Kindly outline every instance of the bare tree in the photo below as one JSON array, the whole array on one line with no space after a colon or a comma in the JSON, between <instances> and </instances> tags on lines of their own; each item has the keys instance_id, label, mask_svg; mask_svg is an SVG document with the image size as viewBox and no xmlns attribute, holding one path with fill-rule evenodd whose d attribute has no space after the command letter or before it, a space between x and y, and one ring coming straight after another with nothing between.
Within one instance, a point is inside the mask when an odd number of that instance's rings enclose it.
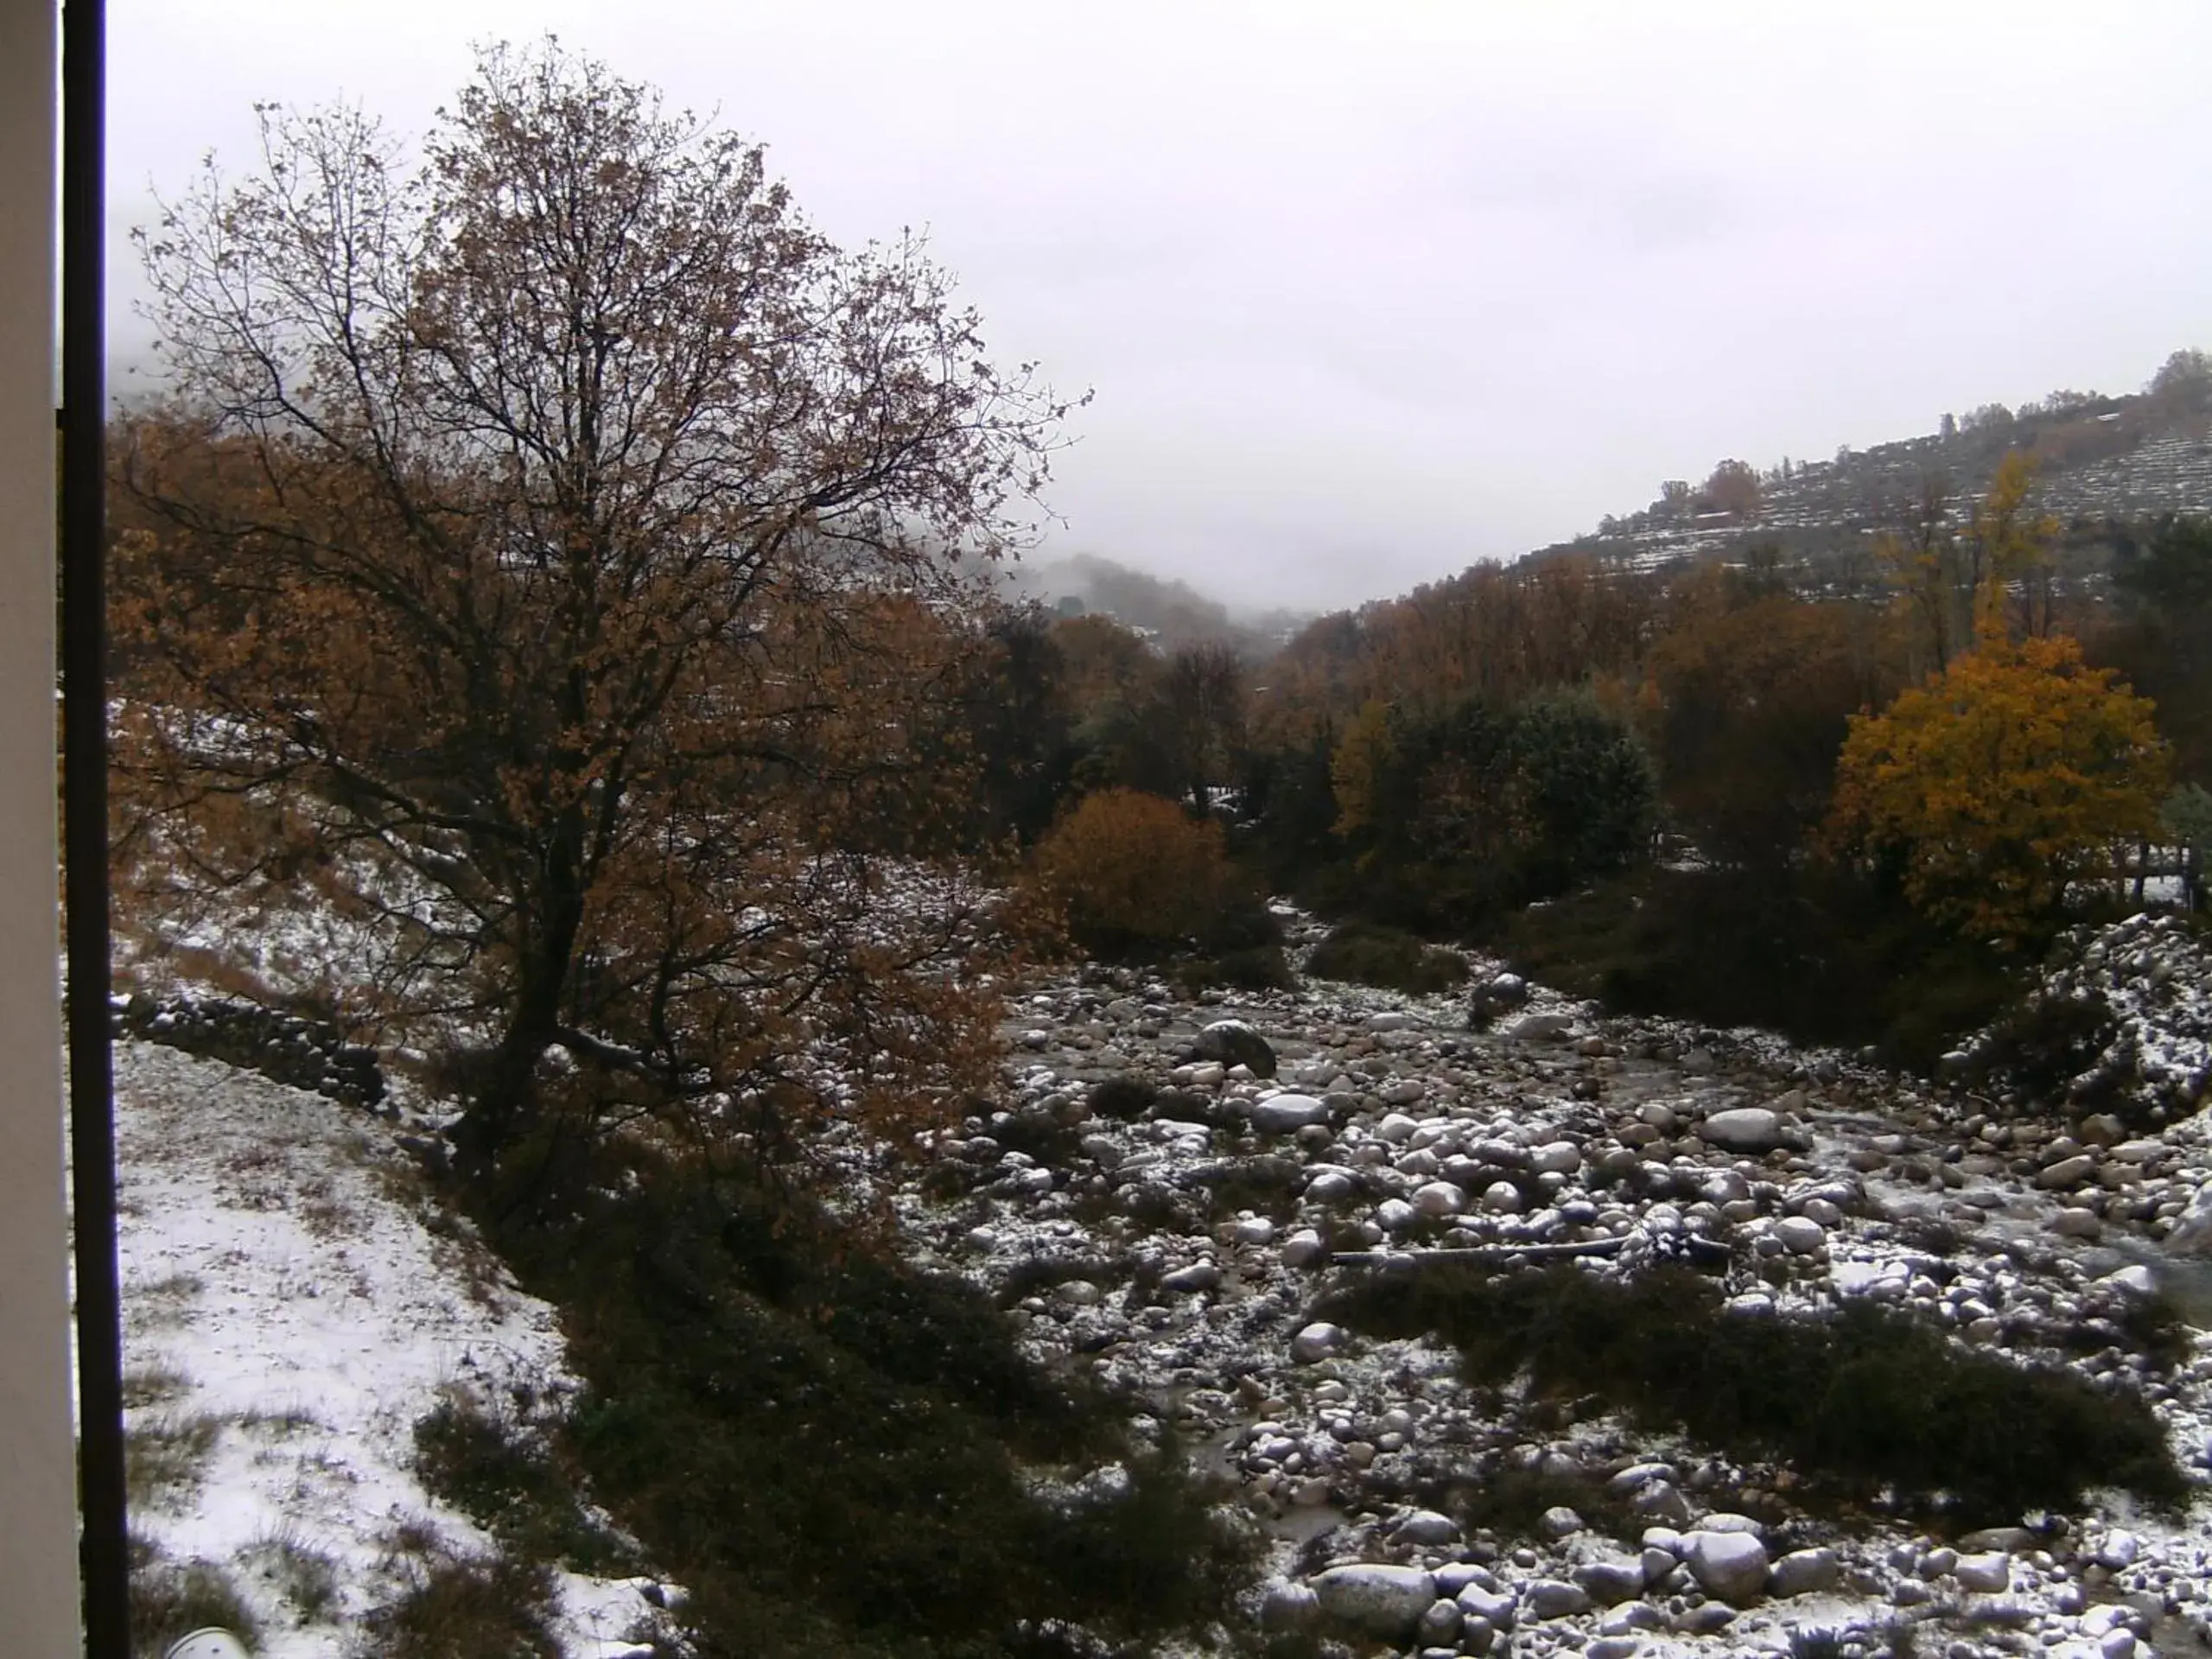
<instances>
[{"instance_id":1,"label":"bare tree","mask_svg":"<svg viewBox=\"0 0 2212 1659\"><path fill-rule=\"evenodd\" d=\"M1066 407L1023 369L1005 376L915 239L842 252L808 226L752 146L550 42L530 51L490 48L415 161L358 111L262 111L261 168L235 182L210 168L142 240L170 390L125 426L123 504L143 526L124 550L118 630L137 698L129 752L141 792L177 846L234 880L288 847L385 924L395 946L394 1014L434 1011L477 1034L462 1150L487 1171L521 1138L643 1113L772 1136L808 1111L938 1098L972 1075L986 1023L943 968L967 938L957 905L918 943L881 925L882 868L837 848L840 815L888 778L929 780L915 734L969 571L1022 540ZM827 1083L831 1058L858 1093Z\"/></svg>"},{"instance_id":2,"label":"bare tree","mask_svg":"<svg viewBox=\"0 0 2212 1659\"><path fill-rule=\"evenodd\" d=\"M1211 810L1211 787L1227 778L1244 728L1247 675L1234 650L1224 643L1185 646L1173 655L1161 675L1159 690L1160 712L1180 786L1198 812Z\"/></svg>"}]
</instances>

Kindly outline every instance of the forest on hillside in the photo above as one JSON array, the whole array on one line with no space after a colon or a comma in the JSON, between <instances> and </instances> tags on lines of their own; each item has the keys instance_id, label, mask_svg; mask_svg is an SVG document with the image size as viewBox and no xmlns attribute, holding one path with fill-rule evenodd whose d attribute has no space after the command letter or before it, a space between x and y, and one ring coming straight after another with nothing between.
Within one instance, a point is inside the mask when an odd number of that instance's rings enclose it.
<instances>
[{"instance_id":1,"label":"forest on hillside","mask_svg":"<svg viewBox=\"0 0 2212 1659\"><path fill-rule=\"evenodd\" d=\"M1419 939L1490 942L1617 1004L1889 1047L1922 1065L2001 1004L2012 979L2069 925L2159 893L2195 905L2212 778L2212 670L2202 645L2212 597L2212 531L2202 519L2164 514L2121 531L2114 559L2092 580L2063 569L2030 457L2012 451L1982 499L1962 503L1934 488L1875 543L1876 588L1842 595L1773 556L1645 573L1569 557L1490 567L1313 623L1260 664L1199 648L1162 654L1106 619L1013 613L994 624L993 698L1009 715L976 739L1001 820L1058 858L1122 834L1164 847L1170 830L1115 790L1181 803L1192 834L1214 836L1243 890L1291 892L1344 922L1383 971L1420 974ZM1268 957L1233 927L1211 951L1196 890L1179 906L1147 899L1148 923L1093 918L1088 942L1125 950L1138 934L1233 975L1266 974ZM1083 910L1102 908L1103 866L1064 879Z\"/></svg>"}]
</instances>

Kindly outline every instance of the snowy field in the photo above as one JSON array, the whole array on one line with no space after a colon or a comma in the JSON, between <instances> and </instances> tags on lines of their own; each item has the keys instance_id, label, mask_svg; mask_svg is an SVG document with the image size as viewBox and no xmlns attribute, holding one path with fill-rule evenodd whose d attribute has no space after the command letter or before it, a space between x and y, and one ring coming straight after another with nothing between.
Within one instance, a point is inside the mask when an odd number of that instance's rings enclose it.
<instances>
[{"instance_id":1,"label":"snowy field","mask_svg":"<svg viewBox=\"0 0 2212 1659\"><path fill-rule=\"evenodd\" d=\"M480 1247L426 1229L403 1162L378 1120L318 1096L167 1048L124 1042L117 1049L120 1233L130 1428L162 1478L134 1503L134 1531L172 1561L203 1560L226 1571L260 1617L264 1659L328 1659L358 1651L349 1632L404 1586L407 1535L467 1554L490 1543L467 1519L430 1498L412 1471L414 1423L457 1389L494 1408L520 1409L572 1390L552 1310L521 1293ZM558 1634L572 1659L646 1654L646 1580L589 1580L563 1574Z\"/></svg>"}]
</instances>

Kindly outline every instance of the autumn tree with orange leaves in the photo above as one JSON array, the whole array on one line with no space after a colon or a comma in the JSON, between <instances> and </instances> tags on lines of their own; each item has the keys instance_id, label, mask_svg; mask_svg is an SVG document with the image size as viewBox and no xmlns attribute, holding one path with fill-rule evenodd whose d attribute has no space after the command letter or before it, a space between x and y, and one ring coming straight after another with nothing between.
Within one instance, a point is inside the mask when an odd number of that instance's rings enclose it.
<instances>
[{"instance_id":1,"label":"autumn tree with orange leaves","mask_svg":"<svg viewBox=\"0 0 2212 1659\"><path fill-rule=\"evenodd\" d=\"M233 181L210 170L143 239L168 390L120 431L117 642L128 705L118 737L126 842L213 882L317 880L384 943L376 1018L437 1021L462 1043L464 1167L491 1173L516 1148L631 1122L678 1127L764 1149L830 1117L888 1125L950 1103L990 1069L992 1001L976 975L975 910L946 893L903 908L917 927L887 926L896 883L924 877L852 849L843 827L895 806L922 823L961 786L926 735L960 648L969 572L1022 539L1066 404L990 364L977 324L913 240L845 252L811 229L752 147L550 42L531 52L490 48L415 161L359 111L262 112L262 165Z\"/></svg>"},{"instance_id":2,"label":"autumn tree with orange leaves","mask_svg":"<svg viewBox=\"0 0 2212 1659\"><path fill-rule=\"evenodd\" d=\"M2152 723L2152 708L2105 671L2086 665L2078 642L2063 635L2012 641L1986 622L1979 645L1921 688L1904 692L1882 715L1853 716L1839 766L1831 836L1843 850L1895 861L1907 899L1933 918L2011 944L2035 939L2061 918L2081 886L2115 880L2118 850L2156 831L2168 756Z\"/></svg>"}]
</instances>

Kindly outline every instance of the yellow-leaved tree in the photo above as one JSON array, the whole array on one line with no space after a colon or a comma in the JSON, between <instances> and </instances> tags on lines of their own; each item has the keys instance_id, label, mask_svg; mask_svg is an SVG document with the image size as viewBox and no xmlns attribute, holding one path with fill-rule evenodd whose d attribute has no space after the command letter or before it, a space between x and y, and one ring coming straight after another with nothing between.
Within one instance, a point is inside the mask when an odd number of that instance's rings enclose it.
<instances>
[{"instance_id":1,"label":"yellow-leaved tree","mask_svg":"<svg viewBox=\"0 0 2212 1659\"><path fill-rule=\"evenodd\" d=\"M1342 837L1355 835L1373 823L1378 773L1389 758L1390 747L1389 706L1378 699L1369 699L1351 721L1331 757L1332 785L1338 812L1334 832Z\"/></svg>"},{"instance_id":2,"label":"yellow-leaved tree","mask_svg":"<svg viewBox=\"0 0 2212 1659\"><path fill-rule=\"evenodd\" d=\"M1932 918L2003 942L2027 940L2063 917L2070 891L2117 875L2117 851L2154 832L2169 769L2167 752L2152 723L2152 706L2104 670L2086 664L2078 641L2063 635L2011 641L1986 622L1977 647L1876 715L1853 716L1840 758L1830 832L1834 844L1849 854L1898 859L1908 899Z\"/></svg>"}]
</instances>

